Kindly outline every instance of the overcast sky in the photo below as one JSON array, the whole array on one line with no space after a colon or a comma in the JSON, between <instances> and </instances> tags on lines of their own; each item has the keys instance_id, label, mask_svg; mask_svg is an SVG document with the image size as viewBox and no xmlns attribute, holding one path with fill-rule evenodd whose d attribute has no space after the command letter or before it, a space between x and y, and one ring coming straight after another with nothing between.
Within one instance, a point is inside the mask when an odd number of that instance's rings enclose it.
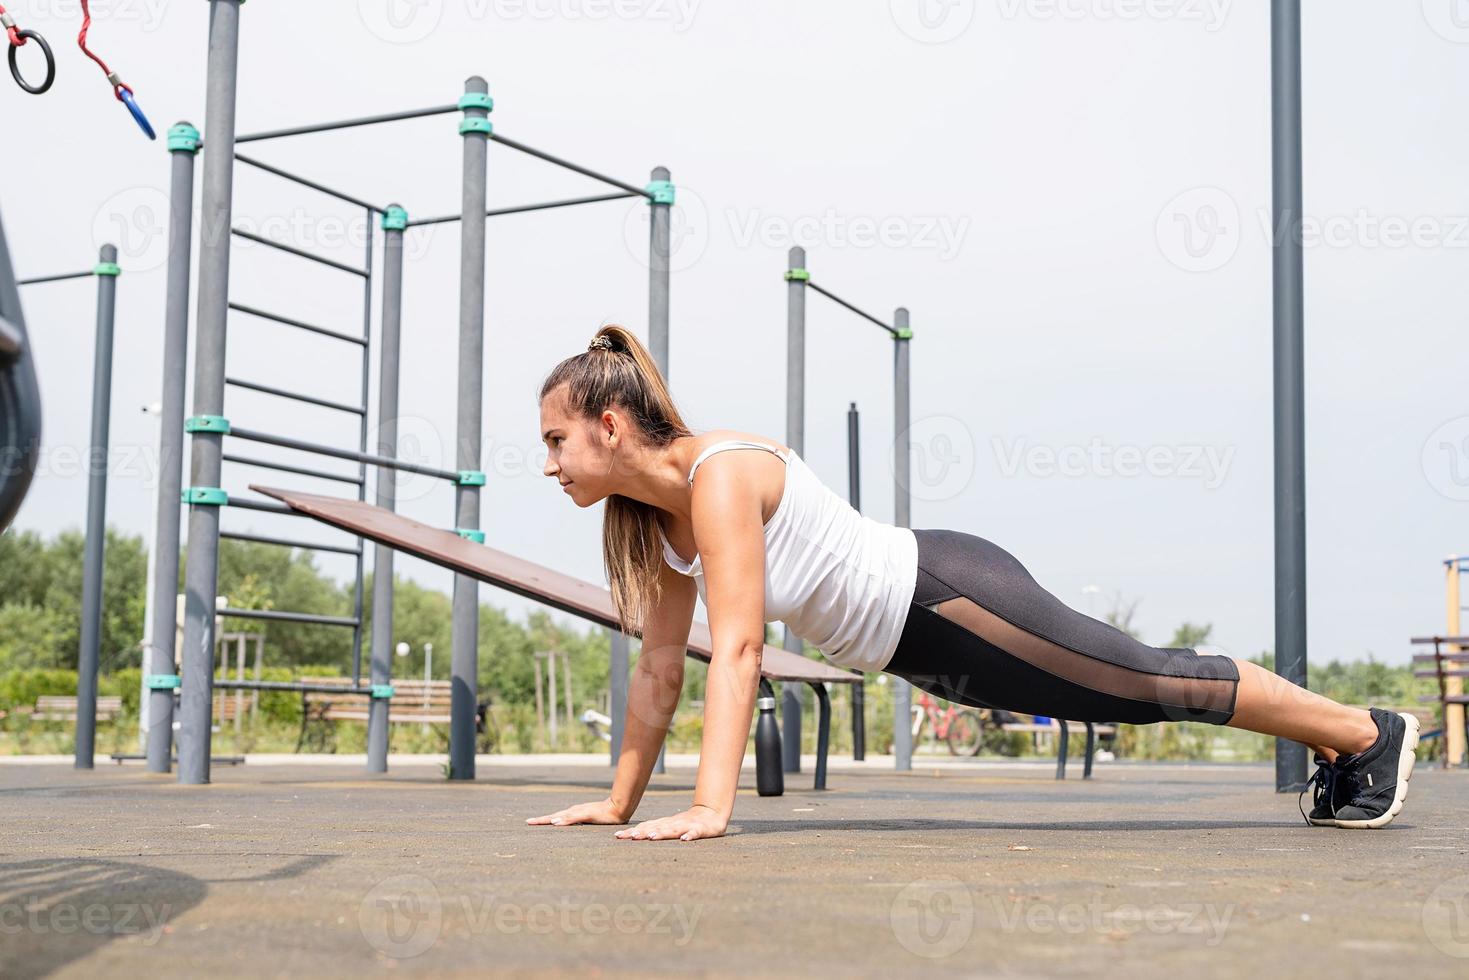
<instances>
[{"instance_id":1,"label":"overcast sky","mask_svg":"<svg viewBox=\"0 0 1469 980\"><path fill-rule=\"evenodd\" d=\"M678 185L670 374L674 393L695 431L731 427L785 441L785 250L805 245L813 280L880 316L912 309L913 526L977 533L1014 553L1062 601L1101 617L1115 596L1140 601L1134 623L1148 642L1164 645L1182 620L1213 624L1216 648L1245 657L1274 647L1268 4L1210 0L740 0L388 0L288 5L257 0L242 7L238 111L241 132L454 102L471 73L489 79L497 132L641 185L653 166L669 166ZM1444 628L1443 558L1469 546L1469 415L1464 386L1469 147L1469 20L1452 0L1375 3L1305 4L1306 403L1310 658L1405 660L1408 637ZM21 277L87 268L104 240L121 247L108 522L135 534L147 531L157 425L139 409L160 396L168 160L162 142L147 143L73 42L80 16L74 0L23 0L8 7L56 48L60 76L49 95L26 97L0 78L6 145L0 203ZM647 331L646 205L621 201L491 221L487 275L484 526L490 545L601 582L600 506L580 511L543 475L535 390L557 360L579 351L604 320ZM862 510L892 521L892 344L879 329L811 294L804 459L845 497L847 405L862 410ZM23 295L42 381L46 459L16 525L48 534L83 524L92 368L93 283L28 286ZM400 202L416 217L458 211L461 181L454 115L259 144L248 152L377 203ZM453 469L459 231L445 224L408 234L401 403L406 454ZM97 1L90 44L130 85L160 131L183 118L203 127L208 6L200 2ZM347 402L357 401L360 364L354 348L240 316L230 319L229 374ZM360 263L364 218L354 209L241 165L236 171L236 224L333 258ZM361 282L248 243L236 243L231 298L350 332L362 325ZM231 389L225 412L237 425L355 446L355 419ZM488 191L492 207L598 192L600 184L492 145ZM452 526L452 491L413 477L399 489L404 513ZM338 542L336 531L235 510L224 526ZM227 488L294 479L226 464ZM399 574L448 590L448 572L400 559ZM487 587L484 597L519 614L531 605ZM345 578L346 560L323 555L320 568Z\"/></svg>"}]
</instances>

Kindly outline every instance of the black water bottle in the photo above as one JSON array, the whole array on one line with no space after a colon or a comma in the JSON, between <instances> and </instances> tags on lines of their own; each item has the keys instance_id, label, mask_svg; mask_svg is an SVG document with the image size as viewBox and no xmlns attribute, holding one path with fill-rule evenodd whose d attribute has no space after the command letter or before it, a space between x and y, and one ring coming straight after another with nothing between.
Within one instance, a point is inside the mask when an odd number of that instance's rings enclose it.
<instances>
[{"instance_id":1,"label":"black water bottle","mask_svg":"<svg viewBox=\"0 0 1469 980\"><path fill-rule=\"evenodd\" d=\"M783 794L783 772L781 754L780 730L775 715L776 698L763 696L757 699L758 716L755 734L757 773L757 790L759 796L779 796Z\"/></svg>"}]
</instances>

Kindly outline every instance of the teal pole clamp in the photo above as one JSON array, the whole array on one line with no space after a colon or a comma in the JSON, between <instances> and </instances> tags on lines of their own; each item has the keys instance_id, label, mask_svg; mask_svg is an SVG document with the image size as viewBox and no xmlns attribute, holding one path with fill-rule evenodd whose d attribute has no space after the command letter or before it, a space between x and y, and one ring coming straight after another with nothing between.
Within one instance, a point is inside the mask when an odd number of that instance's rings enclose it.
<instances>
[{"instance_id":1,"label":"teal pole clamp","mask_svg":"<svg viewBox=\"0 0 1469 980\"><path fill-rule=\"evenodd\" d=\"M167 131L167 147L170 152L182 152L197 153L201 146L202 142L199 131L189 123L177 123Z\"/></svg>"},{"instance_id":2,"label":"teal pole clamp","mask_svg":"<svg viewBox=\"0 0 1469 980\"><path fill-rule=\"evenodd\" d=\"M392 684L372 684L370 697L373 699L390 699L394 696L395 690Z\"/></svg>"},{"instance_id":3,"label":"teal pole clamp","mask_svg":"<svg viewBox=\"0 0 1469 980\"><path fill-rule=\"evenodd\" d=\"M650 182L645 189L650 196L649 204L654 205L658 204L671 205L675 202L675 186L672 181L662 180L656 180Z\"/></svg>"},{"instance_id":4,"label":"teal pole clamp","mask_svg":"<svg viewBox=\"0 0 1469 980\"><path fill-rule=\"evenodd\" d=\"M456 528L454 532L461 537L479 544L485 544L485 532L478 530Z\"/></svg>"},{"instance_id":5,"label":"teal pole clamp","mask_svg":"<svg viewBox=\"0 0 1469 980\"><path fill-rule=\"evenodd\" d=\"M810 278L810 272L802 267L801 269L790 269L785 272L784 277L786 281L792 281L809 282Z\"/></svg>"},{"instance_id":6,"label":"teal pole clamp","mask_svg":"<svg viewBox=\"0 0 1469 980\"><path fill-rule=\"evenodd\" d=\"M94 275L101 276L110 276L115 277L120 275L121 270L118 264L113 262L98 262L94 267L93 271Z\"/></svg>"},{"instance_id":7,"label":"teal pole clamp","mask_svg":"<svg viewBox=\"0 0 1469 980\"><path fill-rule=\"evenodd\" d=\"M913 336L913 330L906 328L896 328L894 332L894 339L899 340L911 340Z\"/></svg>"},{"instance_id":8,"label":"teal pole clamp","mask_svg":"<svg viewBox=\"0 0 1469 980\"><path fill-rule=\"evenodd\" d=\"M390 205L383 214L381 222L382 229L401 231L405 230L408 224L408 214L405 208L395 205Z\"/></svg>"},{"instance_id":9,"label":"teal pole clamp","mask_svg":"<svg viewBox=\"0 0 1469 980\"><path fill-rule=\"evenodd\" d=\"M228 493L224 489L212 487L184 487L181 491L181 502L192 505L219 506L226 506L228 502Z\"/></svg>"},{"instance_id":10,"label":"teal pole clamp","mask_svg":"<svg viewBox=\"0 0 1469 980\"><path fill-rule=\"evenodd\" d=\"M228 419L222 416L204 415L187 417L185 421L185 433L192 433L200 432L226 434L230 433L230 424Z\"/></svg>"},{"instance_id":11,"label":"teal pole clamp","mask_svg":"<svg viewBox=\"0 0 1469 980\"><path fill-rule=\"evenodd\" d=\"M493 100L488 93L464 93L458 101L457 106L460 110L477 109L482 109L487 113L493 110ZM478 117L469 117L461 120L457 131L462 135L473 132L482 133L488 136L493 132L493 125L489 119Z\"/></svg>"},{"instance_id":12,"label":"teal pole clamp","mask_svg":"<svg viewBox=\"0 0 1469 980\"><path fill-rule=\"evenodd\" d=\"M151 690L171 690L181 687L181 681L179 675L173 674L144 674L144 685Z\"/></svg>"},{"instance_id":13,"label":"teal pole clamp","mask_svg":"<svg viewBox=\"0 0 1469 980\"><path fill-rule=\"evenodd\" d=\"M483 471L467 470L463 470L458 472L457 485L462 486L486 486L486 475Z\"/></svg>"}]
</instances>

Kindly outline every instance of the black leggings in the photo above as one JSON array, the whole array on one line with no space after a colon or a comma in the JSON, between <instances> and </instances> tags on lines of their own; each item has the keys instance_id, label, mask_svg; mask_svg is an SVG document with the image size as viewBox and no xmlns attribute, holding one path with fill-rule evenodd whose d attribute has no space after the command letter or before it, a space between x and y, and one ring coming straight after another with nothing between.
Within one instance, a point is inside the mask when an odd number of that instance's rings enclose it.
<instances>
[{"instance_id":1,"label":"black leggings","mask_svg":"<svg viewBox=\"0 0 1469 980\"><path fill-rule=\"evenodd\" d=\"M919 567L915 592L896 652L885 670L930 693L957 703L1054 717L1067 720L1145 724L1163 721L1193 721L1224 725L1233 717L1239 679L1238 665L1228 656L1198 654L1194 649L1150 647L1110 625L1073 610L1040 586L1015 557L988 540L956 530L915 529ZM953 619L933 610L938 603L961 597L972 601L945 608Z\"/></svg>"}]
</instances>

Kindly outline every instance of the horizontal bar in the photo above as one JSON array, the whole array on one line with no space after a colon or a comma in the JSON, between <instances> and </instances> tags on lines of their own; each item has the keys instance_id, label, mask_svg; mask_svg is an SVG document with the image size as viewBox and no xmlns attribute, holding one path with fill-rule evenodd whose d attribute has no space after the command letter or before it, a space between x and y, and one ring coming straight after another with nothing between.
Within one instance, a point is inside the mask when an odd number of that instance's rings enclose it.
<instances>
[{"instance_id":1,"label":"horizontal bar","mask_svg":"<svg viewBox=\"0 0 1469 980\"><path fill-rule=\"evenodd\" d=\"M313 477L361 486L366 482L361 477L327 472L288 464L235 455L226 453L221 456L223 460L249 466Z\"/></svg>"},{"instance_id":2,"label":"horizontal bar","mask_svg":"<svg viewBox=\"0 0 1469 980\"><path fill-rule=\"evenodd\" d=\"M274 513L290 516L305 516L284 505L240 497L228 496L228 507Z\"/></svg>"},{"instance_id":3,"label":"horizontal bar","mask_svg":"<svg viewBox=\"0 0 1469 980\"><path fill-rule=\"evenodd\" d=\"M365 347L368 343L366 338L347 334L324 327L322 327L232 301L228 304L229 309L259 317Z\"/></svg>"},{"instance_id":4,"label":"horizontal bar","mask_svg":"<svg viewBox=\"0 0 1469 980\"><path fill-rule=\"evenodd\" d=\"M352 555L362 555L361 546L353 547L306 542L240 532L220 531L218 535L222 538L315 551L331 552Z\"/></svg>"},{"instance_id":5,"label":"horizontal bar","mask_svg":"<svg viewBox=\"0 0 1469 980\"><path fill-rule=\"evenodd\" d=\"M238 161L344 201L381 214L384 209L319 183L237 152L234 157Z\"/></svg>"},{"instance_id":6,"label":"horizontal bar","mask_svg":"<svg viewBox=\"0 0 1469 980\"><path fill-rule=\"evenodd\" d=\"M371 695L372 687L352 687L345 685L314 684L307 682L259 681L214 678L213 683L214 688L275 691L310 692L355 694Z\"/></svg>"},{"instance_id":7,"label":"horizontal bar","mask_svg":"<svg viewBox=\"0 0 1469 980\"><path fill-rule=\"evenodd\" d=\"M370 278L370 272L332 259L320 256L294 246L284 244L239 228L231 228L232 235L292 254L363 278Z\"/></svg>"},{"instance_id":8,"label":"horizontal bar","mask_svg":"<svg viewBox=\"0 0 1469 980\"><path fill-rule=\"evenodd\" d=\"M1442 643L1463 644L1469 644L1469 636L1439 636L1420 637L1414 637L1409 641L1414 644L1431 644L1437 641Z\"/></svg>"},{"instance_id":9,"label":"horizontal bar","mask_svg":"<svg viewBox=\"0 0 1469 980\"><path fill-rule=\"evenodd\" d=\"M538 150L493 132L488 135L491 140L519 151L627 191L633 194L651 199L652 195L649 191L570 162L546 152Z\"/></svg>"},{"instance_id":10,"label":"horizontal bar","mask_svg":"<svg viewBox=\"0 0 1469 980\"><path fill-rule=\"evenodd\" d=\"M322 445L310 442L248 429L241 429L232 426L229 434L237 438L345 459L382 467L410 472L458 483L458 473L404 462L393 458Z\"/></svg>"},{"instance_id":11,"label":"horizontal bar","mask_svg":"<svg viewBox=\"0 0 1469 980\"><path fill-rule=\"evenodd\" d=\"M17 286L22 286L82 278L92 278L95 274L93 270L82 272L65 273L17 280Z\"/></svg>"},{"instance_id":12,"label":"horizontal bar","mask_svg":"<svg viewBox=\"0 0 1469 980\"><path fill-rule=\"evenodd\" d=\"M225 383L229 385L336 410L361 416L366 414L367 408L319 398L232 377L225 377Z\"/></svg>"},{"instance_id":13,"label":"horizontal bar","mask_svg":"<svg viewBox=\"0 0 1469 980\"><path fill-rule=\"evenodd\" d=\"M485 217L492 217L585 204L624 199L641 196L630 192L614 193L502 208L485 211ZM461 216L456 214L408 221L408 226L415 226L447 223L461 220Z\"/></svg>"},{"instance_id":14,"label":"horizontal bar","mask_svg":"<svg viewBox=\"0 0 1469 980\"><path fill-rule=\"evenodd\" d=\"M883 321L853 305L840 297L828 291L811 281L807 281L806 285L823 295L856 314L887 330L891 334L896 334L896 329Z\"/></svg>"},{"instance_id":15,"label":"horizontal bar","mask_svg":"<svg viewBox=\"0 0 1469 980\"><path fill-rule=\"evenodd\" d=\"M354 617L339 617L308 613L269 610L238 609L226 607L216 611L216 617L228 617L339 626L359 626L361 621Z\"/></svg>"},{"instance_id":16,"label":"horizontal bar","mask_svg":"<svg viewBox=\"0 0 1469 980\"><path fill-rule=\"evenodd\" d=\"M457 104L447 105L350 119L235 136L235 143L253 142L290 136L315 133L436 115L448 114L460 111Z\"/></svg>"}]
</instances>

